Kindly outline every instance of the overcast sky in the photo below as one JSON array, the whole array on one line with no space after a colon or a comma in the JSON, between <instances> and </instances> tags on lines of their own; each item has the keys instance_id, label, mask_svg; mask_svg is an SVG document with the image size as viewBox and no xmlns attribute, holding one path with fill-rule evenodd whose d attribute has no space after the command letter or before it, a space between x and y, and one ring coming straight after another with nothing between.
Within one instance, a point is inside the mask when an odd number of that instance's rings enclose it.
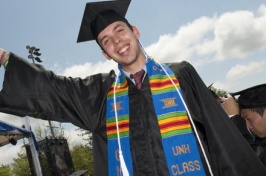
<instances>
[{"instance_id":1,"label":"overcast sky","mask_svg":"<svg viewBox=\"0 0 266 176\"><path fill-rule=\"evenodd\" d=\"M161 63L168 62L179 62L184 60L190 62L196 69L207 86L211 84L216 88L231 92L241 90L254 85L265 83L266 67L266 1L258 0L251 1L247 0L222 1L206 0L155 0L151 1L133 0L126 16L130 23L137 26L141 34L140 39L148 54L152 56ZM64 0L48 0L44 1L24 0L12 0L6 1L2 0L0 14L0 47L26 58L30 62L26 48L27 45L39 47L42 54L43 65L46 69L51 70L60 75L85 78L83 77L100 72L106 72L117 67L113 61L108 61L102 56L101 51L95 42L76 43L80 25L86 3L93 1L83 0L76 1ZM0 164L5 164L11 162L21 146L21 142L14 146L8 145L0 148L1 155ZM21 118L0 113L0 120L21 126L22 122ZM77 144L80 140L75 131L75 126L68 124L63 124L69 133L73 142ZM33 127L37 124L47 124L47 122L29 118ZM0 84L2 85L4 70L0 68Z\"/></svg>"}]
</instances>

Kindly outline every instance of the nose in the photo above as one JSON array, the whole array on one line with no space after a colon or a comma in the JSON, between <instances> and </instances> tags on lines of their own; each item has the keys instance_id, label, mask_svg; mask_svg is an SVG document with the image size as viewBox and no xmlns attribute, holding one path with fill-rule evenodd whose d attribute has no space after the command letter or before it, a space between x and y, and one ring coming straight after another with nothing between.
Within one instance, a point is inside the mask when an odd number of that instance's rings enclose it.
<instances>
[{"instance_id":1,"label":"nose","mask_svg":"<svg viewBox=\"0 0 266 176\"><path fill-rule=\"evenodd\" d=\"M115 43L115 44L119 44L121 40L119 36L114 36L113 39Z\"/></svg>"}]
</instances>

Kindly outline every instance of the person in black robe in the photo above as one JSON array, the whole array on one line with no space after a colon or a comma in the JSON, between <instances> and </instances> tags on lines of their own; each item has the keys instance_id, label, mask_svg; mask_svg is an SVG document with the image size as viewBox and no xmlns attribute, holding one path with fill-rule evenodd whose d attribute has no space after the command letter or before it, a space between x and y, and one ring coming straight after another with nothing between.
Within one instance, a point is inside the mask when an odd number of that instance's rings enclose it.
<instances>
[{"instance_id":1,"label":"person in black robe","mask_svg":"<svg viewBox=\"0 0 266 176\"><path fill-rule=\"evenodd\" d=\"M41 65L28 63L26 60L10 52L8 56L8 65L5 59L2 63L6 69L4 79L3 88L0 94L0 112L7 113L23 117L27 115L31 117L62 122L69 122L77 126L92 132L93 136L94 164L95 171L94 175L99 176L103 176L108 175L108 159L106 125L106 98L116 76L113 70L108 73L101 73L89 76L84 79L58 76L51 71L45 70ZM232 122L228 119L226 114L223 110L215 101L207 88L191 64L184 61L179 63L171 63L167 64L174 73L179 82L185 101L191 116L197 128L193 130L198 132L200 140L207 156L204 157L202 151L199 149L205 170L206 175L223 176L261 176L265 175L266 170ZM131 154L136 157L132 158L132 162L134 166L133 172L135 176L148 175L173 175L165 166L164 152L161 145L158 124L153 105L149 81L147 76L145 76L140 91L130 78L126 78L129 84L130 130L130 146ZM125 71L129 71L133 73L145 66L145 55L138 42L139 33L136 27L132 27L122 15L116 18L112 16L111 20L107 24L89 25L89 28L93 28L93 34L85 35L81 32L79 37L79 41L83 41L95 39L102 49L105 56L109 59L115 60ZM127 45L120 50L119 54L111 52L107 46L112 42L112 35L109 35L108 28L114 24L118 24L131 38L120 38L121 41L127 40ZM131 65L124 60L120 60L127 52L130 47L130 51L136 48L136 52L132 52L136 59L141 63L136 67L126 67ZM104 30L106 35L98 40ZM81 28L82 29L87 20L83 20ZM210 168L206 164L206 158L209 160ZM84 15L86 15L88 8L89 4L86 8ZM107 5L108 9L114 7ZM117 34L122 33L118 29ZM132 63L136 63L135 59Z\"/></svg>"},{"instance_id":2,"label":"person in black robe","mask_svg":"<svg viewBox=\"0 0 266 176\"><path fill-rule=\"evenodd\" d=\"M221 99L214 91L210 90L215 99L220 103L222 107L233 122L250 145L264 165L266 166L266 132L265 128L266 124L265 118L266 112L265 113L266 105L266 84L257 85L237 92L227 94L226 98ZM241 115L241 111L244 116L244 119Z\"/></svg>"},{"instance_id":3,"label":"person in black robe","mask_svg":"<svg viewBox=\"0 0 266 176\"><path fill-rule=\"evenodd\" d=\"M260 84L237 92L231 93L233 97L237 97L228 105L234 106L237 105L238 109L237 108L238 114L237 118L233 119L234 121L238 121L243 120L247 123L245 123L245 128L248 129L253 136L253 140L252 141L248 140L248 141L258 157L259 157L263 164L266 166L266 84ZM237 128L244 128L244 126L239 123Z\"/></svg>"},{"instance_id":4,"label":"person in black robe","mask_svg":"<svg viewBox=\"0 0 266 176\"><path fill-rule=\"evenodd\" d=\"M238 104L236 102L235 98L233 97L229 94L226 95L226 97L221 97L214 92L213 90L209 89L211 93L216 100L218 104L220 104L223 109L239 130L243 136L247 141L250 145L254 140L254 136L251 133L246 127L245 121L240 115Z\"/></svg>"}]
</instances>

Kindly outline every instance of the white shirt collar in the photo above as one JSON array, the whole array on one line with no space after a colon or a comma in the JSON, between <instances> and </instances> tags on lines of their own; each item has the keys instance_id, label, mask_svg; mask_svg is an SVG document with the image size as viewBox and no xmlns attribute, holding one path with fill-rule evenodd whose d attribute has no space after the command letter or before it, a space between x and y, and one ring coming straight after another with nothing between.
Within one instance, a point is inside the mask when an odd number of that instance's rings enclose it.
<instances>
[{"instance_id":1,"label":"white shirt collar","mask_svg":"<svg viewBox=\"0 0 266 176\"><path fill-rule=\"evenodd\" d=\"M124 73L126 76L127 77L130 79L131 79L131 80L135 85L135 83L134 79L130 78L130 74L131 74L133 73L126 72L126 71L122 69ZM143 66L144 67L139 70L137 72L141 70L142 69L146 72L145 73L142 80L143 81L146 75L147 71L147 69L146 64ZM145 54L146 60L147 63L148 58Z\"/></svg>"}]
</instances>

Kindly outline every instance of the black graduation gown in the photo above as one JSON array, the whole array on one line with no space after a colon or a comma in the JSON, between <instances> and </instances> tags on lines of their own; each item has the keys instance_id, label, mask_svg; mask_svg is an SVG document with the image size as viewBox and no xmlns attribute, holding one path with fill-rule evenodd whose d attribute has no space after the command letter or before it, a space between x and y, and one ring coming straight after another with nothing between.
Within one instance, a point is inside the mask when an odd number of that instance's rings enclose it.
<instances>
[{"instance_id":1,"label":"black graduation gown","mask_svg":"<svg viewBox=\"0 0 266 176\"><path fill-rule=\"evenodd\" d=\"M58 76L50 71L46 71L41 65L33 65L13 54L11 54L8 66L7 66L2 90L0 94L0 111L6 113L22 116L29 116L46 120L50 120L64 122L70 122L75 125L90 131L93 133L94 164L96 176L102 176L107 175L107 157L105 119L106 108L105 107L106 96L115 76L114 71L104 74L98 74L90 76L84 79ZM176 63L168 64L174 72L180 83L185 100L196 125L215 176L240 176L244 175L251 176L262 176L266 174L266 170L247 143L222 109L215 101L207 88L193 67L187 62ZM158 132L158 125L155 120L145 120L137 118L136 113L141 113L141 117L150 116L154 116L154 110L150 102L152 101L148 83L145 81L142 90L138 92L130 82L129 86L130 106L130 142L134 171L134 175L169 175L165 168L165 162ZM143 136L142 140L138 140L140 136ZM138 160L143 156L144 160ZM150 161L150 157L154 158Z\"/></svg>"}]
</instances>

